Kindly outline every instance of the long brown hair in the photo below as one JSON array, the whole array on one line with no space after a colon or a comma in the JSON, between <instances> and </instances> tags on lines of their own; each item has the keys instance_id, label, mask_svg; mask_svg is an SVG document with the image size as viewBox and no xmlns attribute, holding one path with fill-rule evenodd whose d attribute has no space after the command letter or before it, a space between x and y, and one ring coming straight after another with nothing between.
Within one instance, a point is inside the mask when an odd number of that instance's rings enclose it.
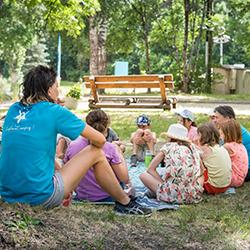
<instances>
[{"instance_id":1,"label":"long brown hair","mask_svg":"<svg viewBox=\"0 0 250 250\"><path fill-rule=\"evenodd\" d=\"M210 146L215 146L213 145L219 144L219 140L220 136L218 129L215 127L213 123L209 122L208 123L202 124L202 125L198 127L197 132L201 134L200 143L201 145L205 145L206 144Z\"/></svg>"},{"instance_id":2,"label":"long brown hair","mask_svg":"<svg viewBox=\"0 0 250 250\"><path fill-rule=\"evenodd\" d=\"M242 143L242 136L240 124L236 120L232 119L229 120L219 125L219 129L221 129L224 135L224 141L225 143L229 142L233 142Z\"/></svg>"}]
</instances>

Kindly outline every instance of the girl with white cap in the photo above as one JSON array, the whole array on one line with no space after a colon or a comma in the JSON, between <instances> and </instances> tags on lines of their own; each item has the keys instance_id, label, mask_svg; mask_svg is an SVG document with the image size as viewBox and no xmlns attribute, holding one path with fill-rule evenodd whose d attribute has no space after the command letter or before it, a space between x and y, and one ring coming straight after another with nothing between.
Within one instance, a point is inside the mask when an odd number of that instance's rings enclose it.
<instances>
[{"instance_id":1,"label":"girl with white cap","mask_svg":"<svg viewBox=\"0 0 250 250\"><path fill-rule=\"evenodd\" d=\"M186 109L185 109L181 111L176 113L179 117L178 122L179 120L179 123L186 127L188 131L188 135L187 136L192 142L196 143L198 135L197 130L197 126L195 122L195 116L190 110Z\"/></svg>"}]
</instances>

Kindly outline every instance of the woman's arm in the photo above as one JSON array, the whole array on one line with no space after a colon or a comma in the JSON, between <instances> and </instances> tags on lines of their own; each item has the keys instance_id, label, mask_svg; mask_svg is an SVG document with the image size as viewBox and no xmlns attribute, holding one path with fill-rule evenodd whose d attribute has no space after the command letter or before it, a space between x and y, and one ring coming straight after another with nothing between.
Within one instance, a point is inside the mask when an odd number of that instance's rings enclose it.
<instances>
[{"instance_id":1,"label":"woman's arm","mask_svg":"<svg viewBox=\"0 0 250 250\"><path fill-rule=\"evenodd\" d=\"M156 170L156 169L161 162L164 158L164 154L163 152L159 152L153 159L151 162L147 171L150 175L154 176L158 181L163 182L162 178L160 176Z\"/></svg>"},{"instance_id":2,"label":"woman's arm","mask_svg":"<svg viewBox=\"0 0 250 250\"><path fill-rule=\"evenodd\" d=\"M81 135L89 140L90 144L95 146L99 148L102 148L106 141L106 139L103 134L96 130L90 126L86 124L86 126L82 132L81 131Z\"/></svg>"}]
</instances>

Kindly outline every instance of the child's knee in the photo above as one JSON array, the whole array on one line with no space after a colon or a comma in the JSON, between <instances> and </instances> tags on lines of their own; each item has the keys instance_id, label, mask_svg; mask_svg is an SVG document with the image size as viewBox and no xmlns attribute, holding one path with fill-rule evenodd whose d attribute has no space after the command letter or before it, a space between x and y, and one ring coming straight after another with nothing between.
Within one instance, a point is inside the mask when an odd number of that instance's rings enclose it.
<instances>
[{"instance_id":1,"label":"child's knee","mask_svg":"<svg viewBox=\"0 0 250 250\"><path fill-rule=\"evenodd\" d=\"M142 129L137 129L136 134L138 136L142 136L144 134L144 130Z\"/></svg>"}]
</instances>

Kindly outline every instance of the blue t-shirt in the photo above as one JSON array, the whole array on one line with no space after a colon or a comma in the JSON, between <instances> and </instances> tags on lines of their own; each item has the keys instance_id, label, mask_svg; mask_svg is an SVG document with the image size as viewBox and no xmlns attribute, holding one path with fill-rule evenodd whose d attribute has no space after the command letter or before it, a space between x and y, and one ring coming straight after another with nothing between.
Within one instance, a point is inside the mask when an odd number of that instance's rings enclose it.
<instances>
[{"instance_id":1,"label":"blue t-shirt","mask_svg":"<svg viewBox=\"0 0 250 250\"><path fill-rule=\"evenodd\" d=\"M250 169L250 134L248 130L242 126L241 125L242 138L242 142L246 149L248 154L249 162L248 169Z\"/></svg>"},{"instance_id":2,"label":"blue t-shirt","mask_svg":"<svg viewBox=\"0 0 250 250\"><path fill-rule=\"evenodd\" d=\"M56 137L58 133L68 137L73 140L77 138L86 126L86 124L65 108L53 103L43 101L38 103L26 106L19 102L12 105L9 109L3 126L2 143L2 153L0 159L0 194L5 201L11 203L16 202L27 203L33 205L40 205L50 197L54 189L53 181L56 141Z\"/></svg>"}]
</instances>

